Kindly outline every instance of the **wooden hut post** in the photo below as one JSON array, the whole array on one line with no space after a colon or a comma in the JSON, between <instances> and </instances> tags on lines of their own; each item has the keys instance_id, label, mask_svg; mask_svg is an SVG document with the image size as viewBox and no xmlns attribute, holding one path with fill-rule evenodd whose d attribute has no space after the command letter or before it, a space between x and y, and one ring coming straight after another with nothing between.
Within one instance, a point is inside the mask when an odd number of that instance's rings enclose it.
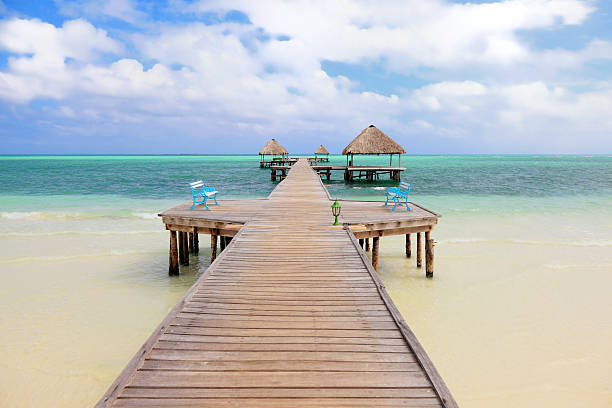
<instances>
[{"instance_id":1,"label":"wooden hut post","mask_svg":"<svg viewBox=\"0 0 612 408\"><path fill-rule=\"evenodd\" d=\"M359 239L358 242L359 240L359 244L362 249L364 248L364 239Z\"/></svg>"},{"instance_id":2,"label":"wooden hut post","mask_svg":"<svg viewBox=\"0 0 612 408\"><path fill-rule=\"evenodd\" d=\"M367 238L365 240L365 251L369 251L370 249L370 240L371 239Z\"/></svg>"},{"instance_id":3,"label":"wooden hut post","mask_svg":"<svg viewBox=\"0 0 612 408\"><path fill-rule=\"evenodd\" d=\"M430 238L430 230L425 233L425 241L426 259L425 257L426 265L426 278L433 278L434 259L433 244L433 239Z\"/></svg>"},{"instance_id":4,"label":"wooden hut post","mask_svg":"<svg viewBox=\"0 0 612 408\"><path fill-rule=\"evenodd\" d=\"M379 237L373 237L372 256L372 265L376 271L378 271L378 267L379 247Z\"/></svg>"},{"instance_id":5,"label":"wooden hut post","mask_svg":"<svg viewBox=\"0 0 612 408\"><path fill-rule=\"evenodd\" d=\"M197 230L197 227L194 227L193 240L194 254L199 254L199 234Z\"/></svg>"},{"instance_id":6,"label":"wooden hut post","mask_svg":"<svg viewBox=\"0 0 612 408\"><path fill-rule=\"evenodd\" d=\"M417 261L416 259L417 266L419 269L422 265L422 250L421 237L421 233L419 232L417 232Z\"/></svg>"},{"instance_id":7,"label":"wooden hut post","mask_svg":"<svg viewBox=\"0 0 612 408\"><path fill-rule=\"evenodd\" d=\"M188 249L189 254L193 254L195 250L194 249L194 234L191 232L189 232L188 235Z\"/></svg>"},{"instance_id":8,"label":"wooden hut post","mask_svg":"<svg viewBox=\"0 0 612 408\"><path fill-rule=\"evenodd\" d=\"M405 237L405 250L406 256L407 258L411 258L411 238L410 234L406 234Z\"/></svg>"},{"instance_id":9,"label":"wooden hut post","mask_svg":"<svg viewBox=\"0 0 612 408\"><path fill-rule=\"evenodd\" d=\"M217 253L217 231L213 229L211 232L210 240L211 242L211 258L210 262L212 263L216 259Z\"/></svg>"},{"instance_id":10,"label":"wooden hut post","mask_svg":"<svg viewBox=\"0 0 612 408\"><path fill-rule=\"evenodd\" d=\"M170 229L170 237L169 260L169 275L178 275L179 273L178 248L177 250L177 236L176 231Z\"/></svg>"}]
</instances>

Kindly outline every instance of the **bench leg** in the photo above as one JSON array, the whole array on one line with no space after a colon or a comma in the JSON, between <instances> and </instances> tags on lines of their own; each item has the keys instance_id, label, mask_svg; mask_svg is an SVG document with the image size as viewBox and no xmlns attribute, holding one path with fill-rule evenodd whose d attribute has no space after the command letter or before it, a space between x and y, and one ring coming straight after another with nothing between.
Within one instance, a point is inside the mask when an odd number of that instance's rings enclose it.
<instances>
[{"instance_id":1,"label":"bench leg","mask_svg":"<svg viewBox=\"0 0 612 408\"><path fill-rule=\"evenodd\" d=\"M209 211L209 207L207 205L206 200L207 202L207 197L205 196L203 200L203 203L207 211L208 209Z\"/></svg>"}]
</instances>

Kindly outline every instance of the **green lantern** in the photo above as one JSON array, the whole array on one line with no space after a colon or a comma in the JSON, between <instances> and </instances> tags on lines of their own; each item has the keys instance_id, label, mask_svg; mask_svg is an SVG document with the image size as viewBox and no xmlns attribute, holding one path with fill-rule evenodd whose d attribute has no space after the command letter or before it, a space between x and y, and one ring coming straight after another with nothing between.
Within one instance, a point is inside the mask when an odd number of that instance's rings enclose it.
<instances>
[{"instance_id":1,"label":"green lantern","mask_svg":"<svg viewBox=\"0 0 612 408\"><path fill-rule=\"evenodd\" d=\"M337 198L331 206L333 216L335 217L335 221L333 225L339 225L338 218L341 212L341 205L339 204Z\"/></svg>"}]
</instances>

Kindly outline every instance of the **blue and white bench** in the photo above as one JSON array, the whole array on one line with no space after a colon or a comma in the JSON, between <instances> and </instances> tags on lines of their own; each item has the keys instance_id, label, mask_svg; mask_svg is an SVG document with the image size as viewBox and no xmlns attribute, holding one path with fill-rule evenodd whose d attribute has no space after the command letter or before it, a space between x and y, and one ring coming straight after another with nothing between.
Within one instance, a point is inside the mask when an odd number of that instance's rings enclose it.
<instances>
[{"instance_id":1,"label":"blue and white bench","mask_svg":"<svg viewBox=\"0 0 612 408\"><path fill-rule=\"evenodd\" d=\"M386 190L386 198L385 207L392 199L394 203L392 210L395 211L397 205L404 205L409 212L411 209L408 205L408 197L410 190L411 184L405 182L401 182L397 187L392 187Z\"/></svg>"},{"instance_id":2,"label":"blue and white bench","mask_svg":"<svg viewBox=\"0 0 612 408\"><path fill-rule=\"evenodd\" d=\"M193 197L193 203L191 209L193 210L196 204L203 204L207 210L210 210L207 204L207 199L213 199L216 205L219 205L216 199L217 192L214 187L208 187L204 186L203 182L204 181L200 180L189 184L190 184Z\"/></svg>"}]
</instances>

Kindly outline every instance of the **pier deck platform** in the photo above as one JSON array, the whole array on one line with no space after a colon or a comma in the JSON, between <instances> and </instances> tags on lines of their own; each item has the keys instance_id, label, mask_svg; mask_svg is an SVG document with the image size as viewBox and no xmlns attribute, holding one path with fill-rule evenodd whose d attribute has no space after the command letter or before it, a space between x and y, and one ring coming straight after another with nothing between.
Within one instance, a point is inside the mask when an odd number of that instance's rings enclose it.
<instances>
[{"instance_id":1,"label":"pier deck platform","mask_svg":"<svg viewBox=\"0 0 612 408\"><path fill-rule=\"evenodd\" d=\"M228 201L199 217L191 211L191 228L234 230L234 238L162 322L98 403L98 407L430 407L436 406L455 407L456 403L430 360L389 297L350 226L332 226L330 220L330 197L319 177L304 160L300 160L267 199ZM359 221L358 229L378 228L384 224L403 228L401 222L433 222L437 215L419 207L412 218L380 210L380 203L371 203L372 223L364 222L346 201L346 220ZM179 207L161 214L165 224L186 222L185 208Z\"/></svg>"}]
</instances>

